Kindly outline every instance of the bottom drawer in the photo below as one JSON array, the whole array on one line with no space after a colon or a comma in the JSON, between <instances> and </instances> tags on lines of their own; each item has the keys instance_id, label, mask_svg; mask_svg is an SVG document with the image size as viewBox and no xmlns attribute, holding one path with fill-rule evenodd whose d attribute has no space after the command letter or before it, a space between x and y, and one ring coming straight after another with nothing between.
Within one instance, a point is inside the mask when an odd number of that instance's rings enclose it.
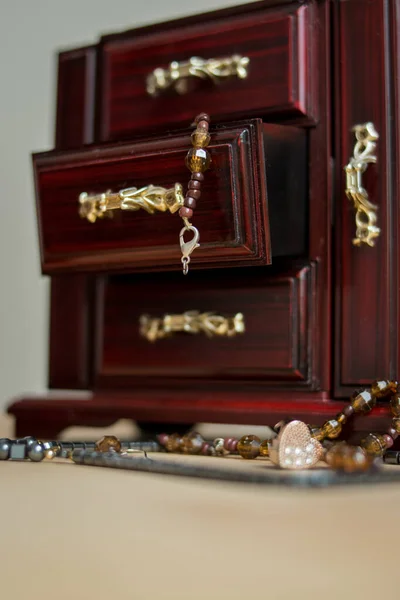
<instances>
[{"instance_id":1,"label":"bottom drawer","mask_svg":"<svg viewBox=\"0 0 400 600\"><path fill-rule=\"evenodd\" d=\"M162 386L165 381L170 385L174 379L182 385L183 381L237 380L263 382L267 384L312 389L314 380L311 347L311 335L313 330L314 264L303 264L286 271L282 269L261 268L228 272L196 273L189 283L178 274L135 276L126 275L105 277L99 281L98 295L95 388L113 387Z\"/></svg>"}]
</instances>

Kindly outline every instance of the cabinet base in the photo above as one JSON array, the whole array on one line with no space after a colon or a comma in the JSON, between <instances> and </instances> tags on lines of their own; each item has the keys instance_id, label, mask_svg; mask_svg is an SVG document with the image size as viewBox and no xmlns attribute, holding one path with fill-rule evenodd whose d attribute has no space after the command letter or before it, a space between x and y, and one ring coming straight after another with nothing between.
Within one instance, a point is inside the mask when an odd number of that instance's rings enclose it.
<instances>
[{"instance_id":1,"label":"cabinet base","mask_svg":"<svg viewBox=\"0 0 400 600\"><path fill-rule=\"evenodd\" d=\"M218 394L218 400L212 392L186 394L184 399L174 392L161 391L156 395L144 392L133 394L111 392L71 398L57 396L50 394L38 397L26 397L13 402L8 408L8 413L15 417L16 425L15 436L20 437L33 434L44 439L54 439L66 428L72 426L84 426L107 427L122 418L140 422L153 423L160 423L160 431L174 424L183 428L189 423L207 422L273 426L282 419L298 419L317 425L339 412L344 405L343 401L334 400L327 397L325 393L273 392L233 398L231 394ZM365 432L385 432L391 419L386 405L380 405L368 417L360 415L354 418L344 432L346 438L359 439Z\"/></svg>"}]
</instances>

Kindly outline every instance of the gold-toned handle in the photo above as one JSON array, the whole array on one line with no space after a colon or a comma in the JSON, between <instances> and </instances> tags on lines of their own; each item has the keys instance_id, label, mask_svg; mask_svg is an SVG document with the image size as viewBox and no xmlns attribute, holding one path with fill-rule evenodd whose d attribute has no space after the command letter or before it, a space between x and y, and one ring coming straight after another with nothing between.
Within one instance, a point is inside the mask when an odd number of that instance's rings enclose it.
<instances>
[{"instance_id":1,"label":"gold-toned handle","mask_svg":"<svg viewBox=\"0 0 400 600\"><path fill-rule=\"evenodd\" d=\"M362 175L366 171L368 164L377 162L376 151L376 142L379 137L372 122L364 124L356 125L353 129L356 139L353 156L345 168L346 176L346 194L349 199L353 201L356 212L355 218L356 226L356 236L353 240L354 245L359 246L366 244L372 247L376 244L374 240L380 235L380 228L376 226L377 220L377 211L378 207L369 200L368 194L362 185Z\"/></svg>"},{"instance_id":2,"label":"gold-toned handle","mask_svg":"<svg viewBox=\"0 0 400 600\"><path fill-rule=\"evenodd\" d=\"M249 58L238 55L227 57L205 59L198 57L192 57L187 61L180 62L174 61L166 69L162 68L157 68L151 73L147 77L146 83L147 93L151 96L155 97L161 92L172 87L180 94L184 94L189 91L188 82L188 78L193 77L210 80L216 84L224 79L235 77L242 79L246 78L248 73Z\"/></svg>"},{"instance_id":3,"label":"gold-toned handle","mask_svg":"<svg viewBox=\"0 0 400 600\"><path fill-rule=\"evenodd\" d=\"M147 315L142 315L139 322L140 328L140 335L151 342L169 337L175 333L180 332L184 332L192 334L204 333L209 338L216 336L223 337L232 337L245 332L245 328L244 317L242 313L238 313L232 317L225 317L212 312L201 313L198 311L188 311L182 314L167 314L160 318L154 318Z\"/></svg>"},{"instance_id":4,"label":"gold-toned handle","mask_svg":"<svg viewBox=\"0 0 400 600\"><path fill-rule=\"evenodd\" d=\"M134 187L123 189L115 193L108 191L104 193L90 195L83 191L79 197L79 214L82 218L86 218L90 223L95 223L98 218L112 217L114 210L123 210L136 211L142 209L153 215L156 211L165 212L168 210L173 214L183 206L184 202L183 189L181 184L176 183L174 187L169 189L158 186L149 185L139 189Z\"/></svg>"}]
</instances>

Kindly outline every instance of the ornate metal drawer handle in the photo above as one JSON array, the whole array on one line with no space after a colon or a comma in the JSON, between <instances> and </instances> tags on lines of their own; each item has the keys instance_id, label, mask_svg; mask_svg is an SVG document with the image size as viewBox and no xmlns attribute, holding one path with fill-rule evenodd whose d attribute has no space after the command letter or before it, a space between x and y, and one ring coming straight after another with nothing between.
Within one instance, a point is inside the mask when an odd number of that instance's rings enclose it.
<instances>
[{"instance_id":1,"label":"ornate metal drawer handle","mask_svg":"<svg viewBox=\"0 0 400 600\"><path fill-rule=\"evenodd\" d=\"M362 186L362 175L366 170L369 163L377 163L376 150L376 142L379 137L372 122L369 123L357 125L353 128L357 141L354 148L354 153L349 163L345 168L346 174L346 194L348 198L354 202L356 213L355 219L356 223L356 236L353 240L354 245L359 246L366 244L372 247L376 244L374 240L380 235L380 228L376 226L377 220L377 211L378 207L369 200L368 193Z\"/></svg>"},{"instance_id":2,"label":"ornate metal drawer handle","mask_svg":"<svg viewBox=\"0 0 400 600\"><path fill-rule=\"evenodd\" d=\"M139 189L134 187L123 189L115 193L109 191L99 194L90 195L85 192L81 193L79 197L79 215L94 224L98 218L113 217L113 210L123 210L136 211L142 209L152 215L157 211L166 212L168 209L172 214L179 210L184 204L184 199L182 185L177 182L173 188L168 189L158 186L149 185Z\"/></svg>"},{"instance_id":3,"label":"ornate metal drawer handle","mask_svg":"<svg viewBox=\"0 0 400 600\"><path fill-rule=\"evenodd\" d=\"M171 63L167 69L157 68L147 76L146 84L147 92L150 96L157 96L160 92L172 87L180 94L185 94L188 90L187 79L190 77L196 77L202 79L209 79L216 84L221 80L236 76L240 79L246 78L248 73L247 69L250 61L249 57L245 57L238 55L234 55L230 57L226 57L207 59L196 57L192 57L187 61L179 62L175 61Z\"/></svg>"},{"instance_id":4,"label":"ornate metal drawer handle","mask_svg":"<svg viewBox=\"0 0 400 600\"><path fill-rule=\"evenodd\" d=\"M238 313L232 317L225 317L212 312L188 311L184 313L175 315L167 314L160 318L154 318L144 314L140 318L140 335L151 342L169 337L178 332L184 332L193 334L204 333L210 338L215 336L224 337L232 337L245 332L245 328L244 317L242 313Z\"/></svg>"}]
</instances>

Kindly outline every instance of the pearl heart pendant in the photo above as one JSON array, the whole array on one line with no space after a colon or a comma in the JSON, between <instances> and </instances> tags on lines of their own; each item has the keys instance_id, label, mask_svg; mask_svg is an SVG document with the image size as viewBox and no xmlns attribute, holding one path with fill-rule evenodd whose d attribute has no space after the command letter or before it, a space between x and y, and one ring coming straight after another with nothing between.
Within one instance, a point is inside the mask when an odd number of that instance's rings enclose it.
<instances>
[{"instance_id":1,"label":"pearl heart pendant","mask_svg":"<svg viewBox=\"0 0 400 600\"><path fill-rule=\"evenodd\" d=\"M296 420L290 422L281 429L277 437L273 439L270 448L270 460L284 469L307 469L316 465L323 455L323 447L318 441L312 438L308 427L305 423Z\"/></svg>"}]
</instances>

